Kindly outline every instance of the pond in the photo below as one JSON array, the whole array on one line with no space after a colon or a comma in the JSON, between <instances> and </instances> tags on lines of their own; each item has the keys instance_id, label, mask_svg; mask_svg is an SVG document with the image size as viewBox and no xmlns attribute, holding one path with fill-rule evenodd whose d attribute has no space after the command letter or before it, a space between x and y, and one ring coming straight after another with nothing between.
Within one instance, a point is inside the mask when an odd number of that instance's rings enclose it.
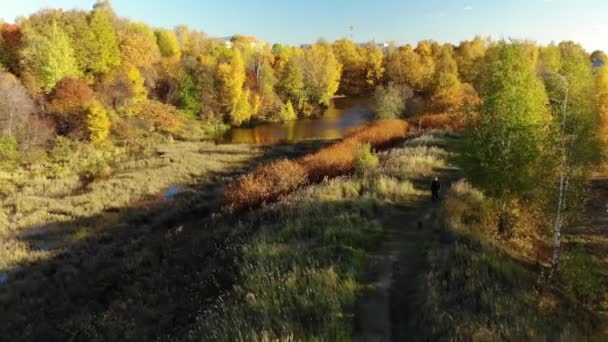
<instances>
[{"instance_id":1,"label":"pond","mask_svg":"<svg viewBox=\"0 0 608 342\"><path fill-rule=\"evenodd\" d=\"M347 97L333 99L328 109L319 118L311 119L304 119L283 123L267 123L247 128L232 128L217 142L228 144L243 144L266 145L281 143L296 143L308 140L316 140L320 139L327 140L340 138L371 120L373 113L370 107L371 99L367 97Z\"/></svg>"}]
</instances>

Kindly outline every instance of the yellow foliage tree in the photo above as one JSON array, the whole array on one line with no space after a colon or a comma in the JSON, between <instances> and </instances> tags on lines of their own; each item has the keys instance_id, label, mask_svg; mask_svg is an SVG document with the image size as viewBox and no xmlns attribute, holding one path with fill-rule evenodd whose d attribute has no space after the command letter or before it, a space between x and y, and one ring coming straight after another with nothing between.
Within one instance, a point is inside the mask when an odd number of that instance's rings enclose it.
<instances>
[{"instance_id":1,"label":"yellow foliage tree","mask_svg":"<svg viewBox=\"0 0 608 342\"><path fill-rule=\"evenodd\" d=\"M297 116L294 109L293 104L289 101L284 105L283 105L280 111L279 116L279 121L285 122L286 121L291 121L297 119Z\"/></svg>"},{"instance_id":2,"label":"yellow foliage tree","mask_svg":"<svg viewBox=\"0 0 608 342\"><path fill-rule=\"evenodd\" d=\"M220 102L226 111L229 112L233 110L241 99L243 91L243 87L245 79L245 67L242 55L238 49L235 49L233 55L228 63L221 63L218 67L217 75L220 86L220 88L218 92L222 98Z\"/></svg>"},{"instance_id":3,"label":"yellow foliage tree","mask_svg":"<svg viewBox=\"0 0 608 342\"><path fill-rule=\"evenodd\" d=\"M111 125L110 120L106 111L103 107L99 102L95 101L96 102L92 102L88 109L87 118L87 127L89 131L89 138L94 144L98 144L104 141L108 137L110 130Z\"/></svg>"},{"instance_id":4,"label":"yellow foliage tree","mask_svg":"<svg viewBox=\"0 0 608 342\"><path fill-rule=\"evenodd\" d=\"M136 105L144 102L147 98L148 92L145 86L145 78L141 74L139 70L135 66L131 65L127 67L126 73L127 77L131 83L132 87L132 92L133 96L132 101L132 105Z\"/></svg>"},{"instance_id":5,"label":"yellow foliage tree","mask_svg":"<svg viewBox=\"0 0 608 342\"><path fill-rule=\"evenodd\" d=\"M231 112L231 123L234 125L239 126L246 122L250 120L252 113L253 109L250 100L251 95L250 90L246 89L242 91L240 96L236 102Z\"/></svg>"}]
</instances>

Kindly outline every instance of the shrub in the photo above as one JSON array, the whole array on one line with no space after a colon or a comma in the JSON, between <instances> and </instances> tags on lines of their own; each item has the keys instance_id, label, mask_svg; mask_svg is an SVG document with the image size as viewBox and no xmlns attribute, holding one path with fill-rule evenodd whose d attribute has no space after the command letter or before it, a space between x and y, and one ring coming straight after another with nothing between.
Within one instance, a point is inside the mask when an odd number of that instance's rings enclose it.
<instances>
[{"instance_id":1,"label":"shrub","mask_svg":"<svg viewBox=\"0 0 608 342\"><path fill-rule=\"evenodd\" d=\"M230 185L226 195L227 206L234 209L241 208L246 208L277 199L281 195L285 194L308 182L318 182L326 178L332 178L352 171L356 153L360 144L369 144L370 148L381 148L387 146L404 137L407 131L408 125L406 121L400 120L383 120L370 125L345 137L342 141L322 149L316 153L303 157L297 162L282 161L280 165L261 167ZM293 169L294 173L286 172L280 168Z\"/></svg>"},{"instance_id":2,"label":"shrub","mask_svg":"<svg viewBox=\"0 0 608 342\"><path fill-rule=\"evenodd\" d=\"M379 158L372 152L370 143L365 143L358 146L355 157L353 162L355 171L361 174L369 171L375 168L379 165Z\"/></svg>"},{"instance_id":3,"label":"shrub","mask_svg":"<svg viewBox=\"0 0 608 342\"><path fill-rule=\"evenodd\" d=\"M17 142L15 138L13 137L0 137L0 161L7 160L9 160L15 158L17 153Z\"/></svg>"},{"instance_id":4,"label":"shrub","mask_svg":"<svg viewBox=\"0 0 608 342\"><path fill-rule=\"evenodd\" d=\"M406 106L406 98L403 91L398 87L392 84L385 87L377 87L374 96L374 102L376 118L379 119L395 119L400 117L405 112Z\"/></svg>"},{"instance_id":5,"label":"shrub","mask_svg":"<svg viewBox=\"0 0 608 342\"><path fill-rule=\"evenodd\" d=\"M111 124L106 111L100 103L95 102L89 106L87 117L87 127L89 131L89 137L92 143L98 144L104 141L108 137L110 130Z\"/></svg>"},{"instance_id":6,"label":"shrub","mask_svg":"<svg viewBox=\"0 0 608 342\"><path fill-rule=\"evenodd\" d=\"M307 182L307 175L305 169L299 164L295 162L287 160L282 160L258 168L251 173L243 176L234 183L229 186L225 193L227 203L231 209L237 209L256 206L256 205L276 200L282 195L290 193Z\"/></svg>"},{"instance_id":7,"label":"shrub","mask_svg":"<svg viewBox=\"0 0 608 342\"><path fill-rule=\"evenodd\" d=\"M411 124L414 126L424 130L432 129L451 131L461 130L464 126L464 121L462 116L457 114L453 115L445 114L428 114L410 119Z\"/></svg>"},{"instance_id":8,"label":"shrub","mask_svg":"<svg viewBox=\"0 0 608 342\"><path fill-rule=\"evenodd\" d=\"M161 103L160 101L148 100L136 107L135 114L136 116L148 120L154 124L156 128L163 129L174 129L180 122L181 118L177 109L173 106Z\"/></svg>"},{"instance_id":9,"label":"shrub","mask_svg":"<svg viewBox=\"0 0 608 342\"><path fill-rule=\"evenodd\" d=\"M588 304L595 303L600 300L603 292L593 259L581 246L567 253L563 259L559 273L562 281L569 296L582 302Z\"/></svg>"},{"instance_id":10,"label":"shrub","mask_svg":"<svg viewBox=\"0 0 608 342\"><path fill-rule=\"evenodd\" d=\"M279 121L283 121L283 122L287 121L291 121L297 119L297 116L294 109L292 104L290 100L284 105L282 106L279 115Z\"/></svg>"},{"instance_id":11,"label":"shrub","mask_svg":"<svg viewBox=\"0 0 608 342\"><path fill-rule=\"evenodd\" d=\"M59 82L50 97L49 110L54 113L69 114L80 114L96 99L93 91L85 81L73 78L65 78Z\"/></svg>"}]
</instances>

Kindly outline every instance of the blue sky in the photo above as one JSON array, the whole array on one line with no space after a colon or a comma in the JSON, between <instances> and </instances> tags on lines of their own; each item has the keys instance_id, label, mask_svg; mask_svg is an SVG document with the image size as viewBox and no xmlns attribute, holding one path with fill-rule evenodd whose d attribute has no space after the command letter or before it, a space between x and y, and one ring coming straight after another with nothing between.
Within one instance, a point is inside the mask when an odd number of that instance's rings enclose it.
<instances>
[{"instance_id":1,"label":"blue sky","mask_svg":"<svg viewBox=\"0 0 608 342\"><path fill-rule=\"evenodd\" d=\"M525 38L547 43L553 40L573 40L581 43L589 50L599 49L608 50L608 0L416 0L301 0L297 1L275 0L159 0L155 1L113 0L112 4L119 15L140 21L145 21L154 26L172 27L178 24L185 24L204 31L213 36L226 36L236 33L253 35L265 41L295 44L313 42L322 37L332 40L350 36L350 27L354 26L354 40L359 41L395 41L399 43L413 43L422 39L433 39L438 41L455 43L479 34L496 38ZM0 17L11 22L17 15L26 15L44 7L77 8L90 9L94 0L0 0Z\"/></svg>"}]
</instances>

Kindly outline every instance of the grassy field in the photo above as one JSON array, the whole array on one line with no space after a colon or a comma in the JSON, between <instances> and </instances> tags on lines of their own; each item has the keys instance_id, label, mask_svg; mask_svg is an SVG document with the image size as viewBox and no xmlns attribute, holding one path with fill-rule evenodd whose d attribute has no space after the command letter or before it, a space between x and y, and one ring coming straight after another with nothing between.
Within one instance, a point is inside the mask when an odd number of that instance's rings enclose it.
<instances>
[{"instance_id":1,"label":"grassy field","mask_svg":"<svg viewBox=\"0 0 608 342\"><path fill-rule=\"evenodd\" d=\"M241 257L237 266L237 286L214 302L200 316L188 336L194 340L203 339L232 341L239 340L249 341L300 340L342 341L351 340L355 329L359 329L356 317L366 310L357 307L357 299L370 284L370 265L376 264L377 255L387 237L396 227L391 218L405 207L413 209L422 198L428 199L425 179L444 165L445 151L428 145L437 139L432 136L424 136L380 154L380 166L364 172L327 181L303 189L255 212L239 223L254 234L239 247Z\"/></svg>"},{"instance_id":2,"label":"grassy field","mask_svg":"<svg viewBox=\"0 0 608 342\"><path fill-rule=\"evenodd\" d=\"M91 178L81 177L82 168L65 164L61 176L34 178L35 170L6 174L5 183L11 185L1 201L9 227L2 230L0 313L0 335L10 340L122 340L285 341L316 340L320 341L419 340L601 340L601 316L570 289L590 285L576 280L576 266L588 267L587 259L566 253L565 270L575 270L553 287L538 286L539 267L522 246L529 242L515 233L517 242L498 240L491 230L492 202L464 181L457 165L460 142L458 135L430 131L365 156L366 163L359 162L361 148L353 149L352 173L310 184L308 178L297 188L253 209L221 212L224 187L243 172L260 170L258 164L282 165L271 160L284 157L297 158L306 152L324 151L322 142L270 147L225 146L204 142L165 142L130 160L111 157L103 159L112 172ZM443 202L431 203L427 189L433 176L439 176L444 186ZM181 184L179 192L164 199L166 188ZM24 205L38 200L39 205Z\"/></svg>"},{"instance_id":3,"label":"grassy field","mask_svg":"<svg viewBox=\"0 0 608 342\"><path fill-rule=\"evenodd\" d=\"M547 272L548 260L538 255L551 246L549 229L531 233L531 219L522 211L515 226L514 236L508 239L498 238L495 222L496 206L490 199L462 179L452 184L430 225L429 230L421 234L415 234L399 258L393 291L393 340L415 339L420 340L486 341L604 341L607 337L604 311L605 280L598 276L606 269L592 260L602 260L605 254L589 249L580 256L572 246L565 248L559 275L554 283L547 283L541 275ZM571 244L582 239L567 233L565 239ZM457 155L459 147L456 142L448 145ZM602 245L602 239L595 239L593 244Z\"/></svg>"}]
</instances>

